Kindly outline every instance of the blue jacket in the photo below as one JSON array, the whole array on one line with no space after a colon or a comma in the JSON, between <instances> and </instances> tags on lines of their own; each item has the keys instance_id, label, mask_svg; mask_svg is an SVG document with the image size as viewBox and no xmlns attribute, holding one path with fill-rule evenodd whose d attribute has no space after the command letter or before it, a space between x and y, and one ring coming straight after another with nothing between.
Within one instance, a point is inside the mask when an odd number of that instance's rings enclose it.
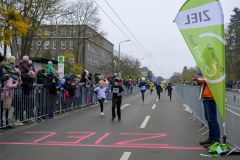
<instances>
[{"instance_id":1,"label":"blue jacket","mask_svg":"<svg viewBox=\"0 0 240 160\"><path fill-rule=\"evenodd\" d=\"M161 87L162 86L158 85L156 87L157 92L160 93L161 91Z\"/></svg>"},{"instance_id":2,"label":"blue jacket","mask_svg":"<svg viewBox=\"0 0 240 160\"><path fill-rule=\"evenodd\" d=\"M141 92L145 92L146 90L146 82L140 82L139 87L141 88ZM145 90L144 88L145 85Z\"/></svg>"}]
</instances>

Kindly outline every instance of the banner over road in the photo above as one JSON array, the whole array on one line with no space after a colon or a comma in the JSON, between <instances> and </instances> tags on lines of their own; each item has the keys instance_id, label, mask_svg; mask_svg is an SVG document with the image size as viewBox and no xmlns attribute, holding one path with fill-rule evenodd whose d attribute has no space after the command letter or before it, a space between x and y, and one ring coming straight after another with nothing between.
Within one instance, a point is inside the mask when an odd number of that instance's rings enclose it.
<instances>
[{"instance_id":1,"label":"banner over road","mask_svg":"<svg viewBox=\"0 0 240 160\"><path fill-rule=\"evenodd\" d=\"M219 0L187 0L180 10L178 14L175 19L175 21L181 32L201 71L208 85L216 103L222 117L223 123L225 123L225 66L225 52L224 29L224 18L222 8Z\"/></svg>"}]
</instances>

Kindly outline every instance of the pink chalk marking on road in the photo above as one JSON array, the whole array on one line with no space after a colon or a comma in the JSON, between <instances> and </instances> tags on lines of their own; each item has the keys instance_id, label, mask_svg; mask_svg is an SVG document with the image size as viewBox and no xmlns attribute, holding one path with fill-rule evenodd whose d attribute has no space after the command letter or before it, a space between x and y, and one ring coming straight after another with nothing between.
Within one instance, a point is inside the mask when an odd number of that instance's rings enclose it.
<instances>
[{"instance_id":1,"label":"pink chalk marking on road","mask_svg":"<svg viewBox=\"0 0 240 160\"><path fill-rule=\"evenodd\" d=\"M51 136L56 134L56 132L24 132L27 133L38 133L36 134L42 133L40 134L45 133L52 133L42 138L38 139L32 142L36 142L35 143L39 141L47 138Z\"/></svg>"},{"instance_id":2,"label":"pink chalk marking on road","mask_svg":"<svg viewBox=\"0 0 240 160\"><path fill-rule=\"evenodd\" d=\"M101 139L102 140L110 134L111 133L107 133L97 141L94 143L96 144L100 143Z\"/></svg>"},{"instance_id":3,"label":"pink chalk marking on road","mask_svg":"<svg viewBox=\"0 0 240 160\"><path fill-rule=\"evenodd\" d=\"M156 134L159 136L156 136L144 138L137 139L128 141L121 142L115 143L119 145L120 145L128 143L129 145L129 142L141 141L142 140L151 139L161 137L166 136L166 134ZM125 133L126 134L122 133L122 135L157 135L155 134L139 134ZM133 143L132 145L134 145ZM143 143L142 145L144 145Z\"/></svg>"},{"instance_id":4,"label":"pink chalk marking on road","mask_svg":"<svg viewBox=\"0 0 240 160\"><path fill-rule=\"evenodd\" d=\"M167 136L167 134L156 134L142 133L120 133L120 135L156 135L163 136Z\"/></svg>"},{"instance_id":5,"label":"pink chalk marking on road","mask_svg":"<svg viewBox=\"0 0 240 160\"><path fill-rule=\"evenodd\" d=\"M68 136L68 138L78 138L78 140L74 142L58 142L50 141L46 143L58 143L63 144L61 143L66 144L64 143L69 144L73 144L71 143L76 144L80 142L80 141L89 137L97 133L95 132L69 132L67 133L71 133L76 134L77 133L90 134L86 136L79 136L81 137L77 136Z\"/></svg>"},{"instance_id":6,"label":"pink chalk marking on road","mask_svg":"<svg viewBox=\"0 0 240 160\"><path fill-rule=\"evenodd\" d=\"M156 148L161 149L159 148L164 149L171 149L188 150L205 150L205 148L200 148L188 147L190 148L186 147L173 147L151 146L132 146L116 145L105 145L83 144L58 144L42 143L14 143L0 142L0 146L1 144L8 145L27 145L44 146L68 146L85 147L107 147L124 148L154 148L152 149Z\"/></svg>"}]
</instances>

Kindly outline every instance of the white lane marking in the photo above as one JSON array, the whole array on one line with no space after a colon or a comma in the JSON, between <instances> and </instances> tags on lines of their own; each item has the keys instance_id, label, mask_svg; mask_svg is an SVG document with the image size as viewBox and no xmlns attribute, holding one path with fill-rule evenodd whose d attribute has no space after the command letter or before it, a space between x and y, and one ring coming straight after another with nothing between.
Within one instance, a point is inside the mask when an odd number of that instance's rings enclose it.
<instances>
[{"instance_id":1,"label":"white lane marking","mask_svg":"<svg viewBox=\"0 0 240 160\"><path fill-rule=\"evenodd\" d=\"M159 99L155 100L158 101L158 100Z\"/></svg>"},{"instance_id":2,"label":"white lane marking","mask_svg":"<svg viewBox=\"0 0 240 160\"><path fill-rule=\"evenodd\" d=\"M145 128L146 125L150 117L151 116L146 116L146 117L141 126L139 127L141 128Z\"/></svg>"},{"instance_id":3,"label":"white lane marking","mask_svg":"<svg viewBox=\"0 0 240 160\"><path fill-rule=\"evenodd\" d=\"M131 152L124 152L124 153L121 158L120 160L128 160L131 154Z\"/></svg>"},{"instance_id":4,"label":"white lane marking","mask_svg":"<svg viewBox=\"0 0 240 160\"><path fill-rule=\"evenodd\" d=\"M130 105L131 104L126 104L120 107L121 110L126 109L124 108ZM114 110L117 111L117 108Z\"/></svg>"},{"instance_id":5,"label":"white lane marking","mask_svg":"<svg viewBox=\"0 0 240 160\"><path fill-rule=\"evenodd\" d=\"M155 109L156 105L155 103L152 108L153 109Z\"/></svg>"}]
</instances>

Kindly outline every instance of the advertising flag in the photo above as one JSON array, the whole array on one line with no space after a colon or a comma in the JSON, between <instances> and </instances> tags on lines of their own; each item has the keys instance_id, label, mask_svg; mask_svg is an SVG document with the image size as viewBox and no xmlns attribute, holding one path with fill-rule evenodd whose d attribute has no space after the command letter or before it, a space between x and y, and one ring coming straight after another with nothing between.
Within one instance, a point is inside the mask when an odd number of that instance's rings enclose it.
<instances>
[{"instance_id":1,"label":"advertising flag","mask_svg":"<svg viewBox=\"0 0 240 160\"><path fill-rule=\"evenodd\" d=\"M151 82L153 82L154 78L153 76L151 79Z\"/></svg>"},{"instance_id":2,"label":"advertising flag","mask_svg":"<svg viewBox=\"0 0 240 160\"><path fill-rule=\"evenodd\" d=\"M187 0L180 10L176 17L174 21L175 21L187 44L204 77L204 79L209 87L221 115L224 124L225 122L225 76L226 78L225 69L225 51L224 28L224 18L222 8L219 0Z\"/></svg>"},{"instance_id":3,"label":"advertising flag","mask_svg":"<svg viewBox=\"0 0 240 160\"><path fill-rule=\"evenodd\" d=\"M155 79L155 84L157 82L158 78L157 76Z\"/></svg>"}]
</instances>

